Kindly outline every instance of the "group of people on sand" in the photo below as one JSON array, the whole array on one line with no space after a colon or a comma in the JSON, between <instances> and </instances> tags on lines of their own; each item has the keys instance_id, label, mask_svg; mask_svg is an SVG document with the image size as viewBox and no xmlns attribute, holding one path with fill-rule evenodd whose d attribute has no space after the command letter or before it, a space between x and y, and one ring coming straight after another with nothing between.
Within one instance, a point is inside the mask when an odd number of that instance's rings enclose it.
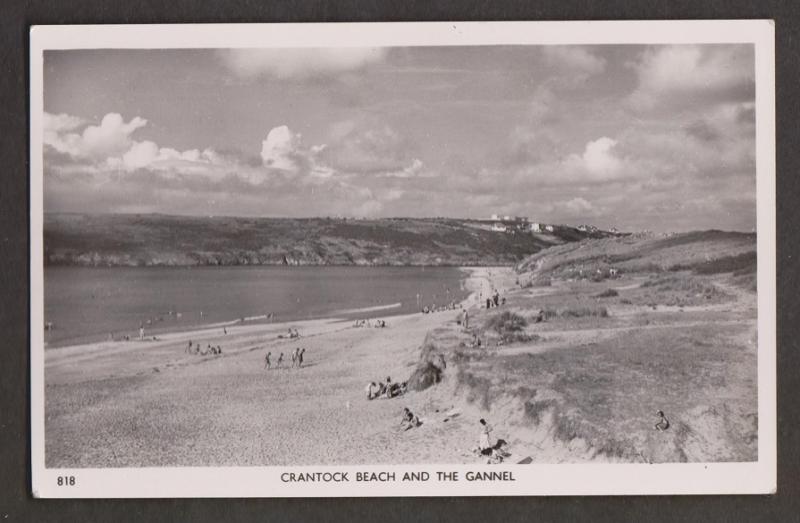
<instances>
[{"instance_id":1,"label":"group of people on sand","mask_svg":"<svg viewBox=\"0 0 800 523\"><path fill-rule=\"evenodd\" d=\"M212 346L211 344L207 344L206 348L202 348L200 343L194 344L190 339L184 353L195 355L220 355L223 353L221 345Z\"/></svg>"},{"instance_id":2,"label":"group of people on sand","mask_svg":"<svg viewBox=\"0 0 800 523\"><path fill-rule=\"evenodd\" d=\"M494 464L501 463L504 459L510 455L505 448L506 444L505 440L500 439L496 440L492 438L493 427L484 419L479 419L479 440L477 448L473 448L473 453L482 457L488 457L488 464Z\"/></svg>"},{"instance_id":3,"label":"group of people on sand","mask_svg":"<svg viewBox=\"0 0 800 523\"><path fill-rule=\"evenodd\" d=\"M463 306L459 303L458 304L454 301L452 301L445 305L437 307L435 303L430 306L424 306L421 312L424 314L426 314L451 310L455 310Z\"/></svg>"},{"instance_id":4,"label":"group of people on sand","mask_svg":"<svg viewBox=\"0 0 800 523\"><path fill-rule=\"evenodd\" d=\"M377 382L371 381L365 388L368 400L380 398L390 399L405 394L407 391L407 381L402 383L392 382L391 377L388 375L385 382Z\"/></svg>"},{"instance_id":5,"label":"group of people on sand","mask_svg":"<svg viewBox=\"0 0 800 523\"><path fill-rule=\"evenodd\" d=\"M501 299L499 292L495 289L493 293L488 297L486 298L485 303L485 308L489 309L493 307L498 307L505 304L507 298L503 297Z\"/></svg>"},{"instance_id":6,"label":"group of people on sand","mask_svg":"<svg viewBox=\"0 0 800 523\"><path fill-rule=\"evenodd\" d=\"M373 322L369 319L356 319L353 326L357 328L362 327L366 327L385 328L387 325L385 321L386 320L378 319Z\"/></svg>"},{"instance_id":7,"label":"group of people on sand","mask_svg":"<svg viewBox=\"0 0 800 523\"><path fill-rule=\"evenodd\" d=\"M295 328L290 327L289 326L287 335L281 335L283 334L278 335L278 338L281 339L287 338L291 339L295 339L300 337L300 335L299 331Z\"/></svg>"},{"instance_id":8,"label":"group of people on sand","mask_svg":"<svg viewBox=\"0 0 800 523\"><path fill-rule=\"evenodd\" d=\"M291 368L298 368L302 367L304 356L306 349L298 347L291 353ZM272 370L272 353L268 352L265 357L265 363L264 370ZM275 369L281 368L284 358L284 353L280 352L275 364Z\"/></svg>"}]
</instances>

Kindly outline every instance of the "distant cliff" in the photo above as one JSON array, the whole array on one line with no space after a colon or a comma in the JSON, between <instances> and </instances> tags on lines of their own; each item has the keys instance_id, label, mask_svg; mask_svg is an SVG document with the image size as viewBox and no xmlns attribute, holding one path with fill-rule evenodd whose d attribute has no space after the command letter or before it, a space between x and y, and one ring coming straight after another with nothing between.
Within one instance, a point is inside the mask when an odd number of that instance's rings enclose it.
<instances>
[{"instance_id":1,"label":"distant cliff","mask_svg":"<svg viewBox=\"0 0 800 523\"><path fill-rule=\"evenodd\" d=\"M558 227L550 234L533 234L519 230L514 233L491 231L488 222L439 218L425 219L408 218L363 220L314 218L306 219L211 217L191 217L160 215L112 215L46 214L44 218L44 256L46 265L97 266L186 266L209 265L383 265L408 266L465 265L512 265L547 247L585 238L607 235L601 232L585 233L569 227Z\"/></svg>"}]
</instances>

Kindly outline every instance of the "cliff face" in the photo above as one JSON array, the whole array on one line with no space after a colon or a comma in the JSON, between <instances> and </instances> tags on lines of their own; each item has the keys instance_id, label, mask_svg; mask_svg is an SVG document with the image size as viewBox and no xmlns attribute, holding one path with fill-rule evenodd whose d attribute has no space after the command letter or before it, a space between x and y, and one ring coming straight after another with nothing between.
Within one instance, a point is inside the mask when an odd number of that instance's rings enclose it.
<instances>
[{"instance_id":1,"label":"cliff face","mask_svg":"<svg viewBox=\"0 0 800 523\"><path fill-rule=\"evenodd\" d=\"M50 265L106 266L272 265L396 265L400 266L471 265L511 265L547 247L587 237L573 228L557 228L554 234L544 235L519 232L515 234L492 232L486 222L449 219L378 219L374 220L241 218L221 217L188 217L157 215L108 215L46 214L44 221L45 264Z\"/></svg>"}]
</instances>

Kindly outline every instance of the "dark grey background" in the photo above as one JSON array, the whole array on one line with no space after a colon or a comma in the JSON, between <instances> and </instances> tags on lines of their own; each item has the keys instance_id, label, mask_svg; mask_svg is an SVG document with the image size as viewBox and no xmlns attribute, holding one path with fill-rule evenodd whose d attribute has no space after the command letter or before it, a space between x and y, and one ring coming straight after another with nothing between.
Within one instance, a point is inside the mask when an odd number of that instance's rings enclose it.
<instances>
[{"instance_id":1,"label":"dark grey background","mask_svg":"<svg viewBox=\"0 0 800 523\"><path fill-rule=\"evenodd\" d=\"M0 521L139 521L158 520L237 521L241 520L342 521L369 519L383 522L401 520L599 521L800 521L800 482L798 426L798 334L800 273L797 269L800 218L798 164L798 100L800 41L800 5L785 1L720 0L670 1L492 1L275 1L237 0L200 2L195 0L104 2L98 0L46 1L3 0L0 4L0 254L0 490ZM774 496L741 496L558 498L471 498L280 500L33 500L30 493L28 313L29 296L28 221L28 29L35 24L395 21L670 19L704 19L767 18L776 19L778 275L778 494Z\"/></svg>"}]
</instances>

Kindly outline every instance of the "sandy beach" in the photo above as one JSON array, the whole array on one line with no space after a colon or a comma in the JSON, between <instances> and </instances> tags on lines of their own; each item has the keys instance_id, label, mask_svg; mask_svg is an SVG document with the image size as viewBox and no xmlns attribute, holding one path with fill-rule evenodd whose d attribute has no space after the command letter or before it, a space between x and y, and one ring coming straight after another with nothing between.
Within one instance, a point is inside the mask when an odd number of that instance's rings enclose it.
<instances>
[{"instance_id":1,"label":"sandy beach","mask_svg":"<svg viewBox=\"0 0 800 523\"><path fill-rule=\"evenodd\" d=\"M372 380L407 380L418 360L420 347L427 333L436 328L457 329L458 309L439 312L387 317L387 328L356 328L351 322L333 319L271 324L228 326L226 334L217 326L159 336L158 341L105 342L46 351L46 459L48 467L113 467L136 466L373 464L475 462L468 450L478 442L477 418L468 414L473 407L453 401L455 396L446 393L449 380L430 390L393 399L367 401L364 387ZM473 307L494 288L502 289L513 283L513 273L507 268L474 268L464 284L472 293L462 306ZM222 356L189 355L184 352L189 342L223 346ZM398 431L402 412L406 405L424 421L416 431ZM296 347L306 348L303 368L291 369L290 353ZM284 353L283 369L264 370L264 355L271 351L273 368L280 352ZM292 327L301 333L300 339L279 339Z\"/></svg>"}]
</instances>

